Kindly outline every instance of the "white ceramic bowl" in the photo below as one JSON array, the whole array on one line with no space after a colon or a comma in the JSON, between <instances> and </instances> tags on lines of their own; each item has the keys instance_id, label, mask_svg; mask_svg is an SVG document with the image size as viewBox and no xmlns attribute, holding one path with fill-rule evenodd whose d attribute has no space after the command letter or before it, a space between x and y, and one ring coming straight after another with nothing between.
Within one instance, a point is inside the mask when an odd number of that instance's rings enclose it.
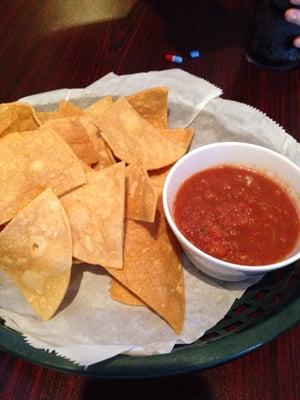
<instances>
[{"instance_id":1,"label":"white ceramic bowl","mask_svg":"<svg viewBox=\"0 0 300 400\"><path fill-rule=\"evenodd\" d=\"M257 171L266 174L286 189L288 193L294 200L300 216L300 168L288 159L281 155L264 147L240 142L222 142L202 146L190 152L173 165L166 179L163 190L163 205L165 214L168 222L172 230L190 261L201 271L215 278L228 281L241 281L255 275L261 275L267 272L281 268L290 264L300 258L300 240L292 252L284 259L276 263L260 266L244 266L223 261L207 254L192 244L181 232L177 227L174 221L172 213L172 207L175 195L182 182L195 173L208 168L225 164L242 166L255 169Z\"/></svg>"}]
</instances>

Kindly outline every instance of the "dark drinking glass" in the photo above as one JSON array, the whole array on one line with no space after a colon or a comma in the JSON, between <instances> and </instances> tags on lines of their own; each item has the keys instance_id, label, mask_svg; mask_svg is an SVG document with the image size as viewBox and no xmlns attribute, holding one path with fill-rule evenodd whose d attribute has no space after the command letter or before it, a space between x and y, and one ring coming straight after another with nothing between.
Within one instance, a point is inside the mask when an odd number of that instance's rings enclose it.
<instances>
[{"instance_id":1,"label":"dark drinking glass","mask_svg":"<svg viewBox=\"0 0 300 400\"><path fill-rule=\"evenodd\" d=\"M296 36L300 36L300 27L292 23L285 20L284 13L288 8L300 8L300 6L291 5L288 0L260 0L255 4L249 33L249 37L246 52L246 56L248 60L260 66L275 69L284 70L296 67L300 65L300 49L293 47L293 40Z\"/></svg>"}]
</instances>

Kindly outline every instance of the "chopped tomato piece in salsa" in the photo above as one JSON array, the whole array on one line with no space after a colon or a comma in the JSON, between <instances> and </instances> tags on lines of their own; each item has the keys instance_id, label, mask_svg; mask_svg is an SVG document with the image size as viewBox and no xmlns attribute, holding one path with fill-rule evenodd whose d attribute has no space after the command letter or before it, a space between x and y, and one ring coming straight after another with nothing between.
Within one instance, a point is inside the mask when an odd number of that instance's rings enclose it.
<instances>
[{"instance_id":1,"label":"chopped tomato piece in salsa","mask_svg":"<svg viewBox=\"0 0 300 400\"><path fill-rule=\"evenodd\" d=\"M226 165L218 167L210 168L195 174L186 180L180 187L175 197L173 208L175 223L186 238L201 250L215 257L231 263L253 266L270 264L279 261L291 252L297 243L299 235L299 217L295 205L283 188L268 177L253 170L247 168Z\"/></svg>"}]
</instances>

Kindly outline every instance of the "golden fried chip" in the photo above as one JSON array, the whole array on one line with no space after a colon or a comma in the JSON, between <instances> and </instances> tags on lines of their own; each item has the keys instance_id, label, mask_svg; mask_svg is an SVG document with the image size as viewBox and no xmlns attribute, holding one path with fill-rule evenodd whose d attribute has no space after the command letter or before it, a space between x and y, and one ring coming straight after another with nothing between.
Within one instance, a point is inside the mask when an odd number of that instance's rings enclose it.
<instances>
[{"instance_id":1,"label":"golden fried chip","mask_svg":"<svg viewBox=\"0 0 300 400\"><path fill-rule=\"evenodd\" d=\"M95 117L97 119L102 117L102 115L104 115L113 103L112 97L111 96L107 96L102 98L96 102L92 104L88 107L84 109L84 112L91 116Z\"/></svg>"},{"instance_id":2,"label":"golden fried chip","mask_svg":"<svg viewBox=\"0 0 300 400\"><path fill-rule=\"evenodd\" d=\"M84 116L84 112L78 107L70 102L65 100L61 100L59 104L59 114L63 117Z\"/></svg>"},{"instance_id":3,"label":"golden fried chip","mask_svg":"<svg viewBox=\"0 0 300 400\"><path fill-rule=\"evenodd\" d=\"M136 111L149 123L156 128L161 129L167 128L167 115L168 87L153 87L136 93L126 97L127 100Z\"/></svg>"},{"instance_id":4,"label":"golden fried chip","mask_svg":"<svg viewBox=\"0 0 300 400\"><path fill-rule=\"evenodd\" d=\"M39 111L41 112L36 112L36 114L39 120L42 125L48 121L51 120L59 118L61 118L61 116L59 112L57 111L49 111L51 112L43 111Z\"/></svg>"},{"instance_id":5,"label":"golden fried chip","mask_svg":"<svg viewBox=\"0 0 300 400\"><path fill-rule=\"evenodd\" d=\"M167 138L176 142L181 145L187 150L189 147L193 138L194 132L194 128L177 128L175 129L161 129L160 132Z\"/></svg>"},{"instance_id":6,"label":"golden fried chip","mask_svg":"<svg viewBox=\"0 0 300 400\"><path fill-rule=\"evenodd\" d=\"M160 199L158 206L155 223L151 223L139 222L127 219L125 223L124 264L123 269L118 270L111 268L107 268L108 272L121 283L141 299L147 305L156 312L169 323L176 333L180 332L183 327L185 304L183 273L183 267L181 257L177 248L177 244L165 220Z\"/></svg>"},{"instance_id":7,"label":"golden fried chip","mask_svg":"<svg viewBox=\"0 0 300 400\"><path fill-rule=\"evenodd\" d=\"M132 305L137 306L141 305L145 306L145 303L141 300L133 293L130 291L124 286L114 278L112 278L110 293L112 299L128 305Z\"/></svg>"},{"instance_id":8,"label":"golden fried chip","mask_svg":"<svg viewBox=\"0 0 300 400\"><path fill-rule=\"evenodd\" d=\"M0 136L4 136L8 134L7 133L28 131L38 129L40 122L38 118L34 109L29 105L24 103L15 102L11 103L6 103L0 104Z\"/></svg>"},{"instance_id":9,"label":"golden fried chip","mask_svg":"<svg viewBox=\"0 0 300 400\"><path fill-rule=\"evenodd\" d=\"M64 209L57 198L49 188L40 194L17 215L5 228L0 234L0 266L16 284L33 308L44 321L52 317L63 300L69 284L72 262L72 243L70 225Z\"/></svg>"},{"instance_id":10,"label":"golden fried chip","mask_svg":"<svg viewBox=\"0 0 300 400\"><path fill-rule=\"evenodd\" d=\"M57 196L62 195L73 188L81 185L86 182L85 174L81 167L80 162L71 149L60 136L50 131L38 131L10 134L0 139L0 224L7 222L14 216L34 198L48 187L52 189Z\"/></svg>"},{"instance_id":11,"label":"golden fried chip","mask_svg":"<svg viewBox=\"0 0 300 400\"><path fill-rule=\"evenodd\" d=\"M179 158L185 153L185 149L177 143L166 138L157 130L139 115L128 102L125 98L119 98L109 109L107 113L103 116L99 122L102 136L108 144L117 158L128 163L142 162L146 170L157 169L175 162Z\"/></svg>"},{"instance_id":12,"label":"golden fried chip","mask_svg":"<svg viewBox=\"0 0 300 400\"><path fill-rule=\"evenodd\" d=\"M96 170L100 170L111 166L116 163L111 151L106 143L102 137L98 126L93 123L93 119L87 116L83 116L85 117L80 117L81 122L86 129L89 136L93 144L98 156L98 161L94 168Z\"/></svg>"},{"instance_id":13,"label":"golden fried chip","mask_svg":"<svg viewBox=\"0 0 300 400\"><path fill-rule=\"evenodd\" d=\"M149 222L154 222L157 203L157 191L154 185L151 181L146 171L141 164L131 164L126 167L126 217L135 220Z\"/></svg>"},{"instance_id":14,"label":"golden fried chip","mask_svg":"<svg viewBox=\"0 0 300 400\"><path fill-rule=\"evenodd\" d=\"M125 163L118 163L111 167L98 171L94 171L86 174L88 183L68 193L60 198L70 220L73 240L73 256L77 259L92 264L109 264L115 268L122 268L123 264L123 253L125 198Z\"/></svg>"},{"instance_id":15,"label":"golden fried chip","mask_svg":"<svg viewBox=\"0 0 300 400\"><path fill-rule=\"evenodd\" d=\"M92 140L87 130L86 121L84 125L80 117L70 117L51 120L45 123L40 129L46 130L50 130L56 133L62 137L65 141L72 149L78 158L84 162L88 165L94 164L99 161L98 153L96 150ZM91 123L89 124L96 129L98 128Z\"/></svg>"}]
</instances>

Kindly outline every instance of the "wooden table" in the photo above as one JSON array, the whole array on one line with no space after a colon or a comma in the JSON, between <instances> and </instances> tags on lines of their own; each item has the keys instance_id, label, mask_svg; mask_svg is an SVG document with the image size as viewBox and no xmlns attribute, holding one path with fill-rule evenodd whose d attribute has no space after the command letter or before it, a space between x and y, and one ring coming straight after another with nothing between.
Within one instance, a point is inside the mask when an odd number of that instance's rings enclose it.
<instances>
[{"instance_id":1,"label":"wooden table","mask_svg":"<svg viewBox=\"0 0 300 400\"><path fill-rule=\"evenodd\" d=\"M247 103L260 109L280 124L296 138L300 140L300 87L299 70L283 73L261 70L247 63L244 54L248 20L253 1L223 0L198 1L160 0L123 1L93 0L14 0L1 0L0 5L0 102L12 101L26 95L64 87L84 87L109 72L124 74L153 70L160 70L175 67L164 60L164 54L174 52L185 56L185 61L182 68L223 88L225 98ZM300 398L300 326L298 325L269 344L241 358L221 366L197 373L176 377L137 381L105 381L67 375L38 367L0 352L0 399L10 400L15 399L94 399L106 396L136 399L230 399L295 400ZM188 59L187 55L190 50L197 48L202 52L202 58L193 61ZM129 14L121 16L128 8Z\"/></svg>"}]
</instances>

